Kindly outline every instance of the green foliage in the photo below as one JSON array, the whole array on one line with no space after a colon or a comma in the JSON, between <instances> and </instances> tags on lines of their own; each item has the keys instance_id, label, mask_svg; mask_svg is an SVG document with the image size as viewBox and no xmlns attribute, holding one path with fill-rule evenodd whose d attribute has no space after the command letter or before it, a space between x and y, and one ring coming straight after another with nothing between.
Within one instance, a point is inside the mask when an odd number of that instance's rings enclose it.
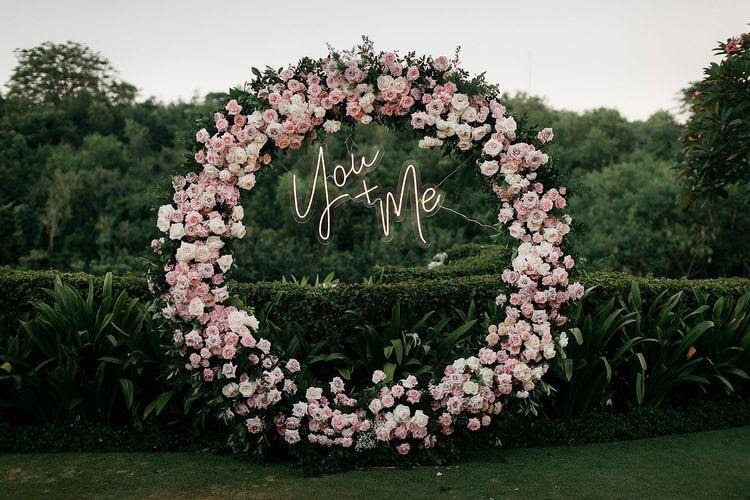
<instances>
[{"instance_id":1,"label":"green foliage","mask_svg":"<svg viewBox=\"0 0 750 500\"><path fill-rule=\"evenodd\" d=\"M708 306L701 306L691 312L683 308L681 302L682 291L670 296L665 291L648 303L643 302L638 285L635 281L627 298L622 301L624 310L633 316L634 320L624 327L626 339L630 340L646 338L653 341L640 344L639 349L645 360L643 364L644 371L635 373L635 400L638 405L660 406L665 398L686 387L707 392L710 383L703 372L706 362L706 358L695 354L694 346L704 334L710 334L709 330L715 325L709 320L695 321L690 318L700 315Z\"/></svg>"},{"instance_id":2,"label":"green foliage","mask_svg":"<svg viewBox=\"0 0 750 500\"><path fill-rule=\"evenodd\" d=\"M702 336L695 347L697 353L705 356L708 363L708 377L717 381L718 389L722 389L729 394L736 392L736 387L746 385L750 368L750 308L748 304L750 300L750 292L736 299L732 297L718 297L712 306L709 301L709 296L700 289L696 289L692 291L702 312L697 315L697 320L710 321L714 324L711 334Z\"/></svg>"},{"instance_id":3,"label":"green foliage","mask_svg":"<svg viewBox=\"0 0 750 500\"><path fill-rule=\"evenodd\" d=\"M747 118L750 114L750 34L746 33L720 44L714 51L723 58L718 62L713 62L704 69L704 78L685 90L685 106L693 113L686 125L684 135L680 138L684 146L681 174L685 182L684 205L690 205L701 197L728 197L727 186L734 184L747 184L750 179L750 125Z\"/></svg>"},{"instance_id":4,"label":"green foliage","mask_svg":"<svg viewBox=\"0 0 750 500\"><path fill-rule=\"evenodd\" d=\"M457 309L454 315L443 314L438 321L432 320L435 311L429 311L416 321L410 321L408 311L402 310L401 302L396 302L391 311L390 319L383 321L376 321L362 316L361 312L352 312L356 317L358 332L345 339L345 345L352 351L343 373L348 378L363 385L367 383L375 370L382 370L386 375L386 382L397 381L412 375L424 380L439 379L442 375L442 368L458 356L470 351L469 347L473 347L472 339L477 340L476 330L472 331L472 327L477 323L476 309L472 301L465 313Z\"/></svg>"},{"instance_id":5,"label":"green foliage","mask_svg":"<svg viewBox=\"0 0 750 500\"><path fill-rule=\"evenodd\" d=\"M539 417L533 420L523 415L507 413L498 417L498 425L493 428L495 438L505 448L532 447L618 441L750 425L750 401L739 399L724 399L717 401L697 401L688 406L656 408L639 408L626 412L599 411L577 418L567 419ZM22 425L0 421L0 452L7 453L93 452L114 451L118 452L189 451L227 451L224 435L220 430L196 433L189 429L150 425L139 428L120 426L78 423L71 425ZM444 457L450 462L456 462L460 457Z\"/></svg>"},{"instance_id":6,"label":"green foliage","mask_svg":"<svg viewBox=\"0 0 750 500\"><path fill-rule=\"evenodd\" d=\"M159 339L159 327L152 321L148 309L123 291L113 292L112 275L108 274L104 279L100 296L95 300L93 280L89 280L86 297L57 278L53 290L44 290L49 294L51 305L41 301L33 302L34 318L22 323L23 327L17 334L0 339L0 357L6 370L0 377L3 405L12 407L18 416L30 421L70 422L75 421L118 422L126 421L139 425L150 412L148 402L154 397L164 358Z\"/></svg>"},{"instance_id":7,"label":"green foliage","mask_svg":"<svg viewBox=\"0 0 750 500\"><path fill-rule=\"evenodd\" d=\"M636 161L611 165L581 176L581 196L571 199L570 210L573 219L583 227L585 234L576 250L579 260L585 259L593 269L613 269L639 274L653 273L659 276L678 276L745 275L750 269L750 253L737 250L750 245L750 221L742 215L746 210L742 196L704 207L701 214L687 213L675 206L678 190L672 163L644 157Z\"/></svg>"},{"instance_id":8,"label":"green foliage","mask_svg":"<svg viewBox=\"0 0 750 500\"><path fill-rule=\"evenodd\" d=\"M571 337L565 351L565 356L561 363L563 383L560 384L556 410L559 415L569 418L576 415L585 414L611 404L616 383L623 384L621 373L631 367L645 369L645 359L637 350L640 344L649 340L642 337L623 339L623 330L630 323L635 321L634 314L625 314L624 308L616 308L616 298L613 297L605 303L591 305L587 304L591 295L591 289L584 298L576 303L569 317L570 325L576 325L570 329ZM588 305L592 310L586 311Z\"/></svg>"},{"instance_id":9,"label":"green foliage","mask_svg":"<svg viewBox=\"0 0 750 500\"><path fill-rule=\"evenodd\" d=\"M158 205L158 188L185 156L181 143L194 144L194 137L185 136L201 115L200 124L227 94L209 94L205 99L167 104L149 100L143 102L103 97L117 80L106 59L83 46L72 43L59 46L46 44L23 52L35 57L18 61L28 75L39 75L51 56L81 52L80 63L74 57L64 56L68 68L44 70L43 84L55 89L54 106L33 104L21 95L45 95L30 82L19 77L0 105L0 209L8 236L0 242L0 264L33 269L52 268L96 273L143 273L146 266L140 257L155 234L154 207ZM741 206L734 203L715 205L692 221L671 209L676 193L675 180L663 174L664 165L675 162L681 128L670 114L660 111L644 122L630 122L611 109L598 109L581 113L552 109L536 96L501 96L519 123L534 122L554 127L556 138L549 146L552 158L564 174L575 179L586 175L584 187L570 192L593 191L599 179L587 175L622 163L637 164L643 175L655 177L636 189L622 169L609 174L606 204L597 199L592 214L573 212L574 219L581 219L592 245L582 245L579 251L599 268L673 276L748 275L750 266L736 255L746 256L747 239L727 236L728 231L745 236ZM487 244L495 232L445 210L430 218L426 228L433 247L424 250L415 245L409 223L396 225L392 242L382 244L374 211L351 202L336 210L333 243L318 246L313 224L297 224L290 215L290 172L295 172L306 186L316 151L310 150L282 157L259 172L259 183L244 200L248 235L233 248L239 279L246 281L270 280L292 275L300 279L334 271L341 280L355 282L373 273L372 267L391 264L413 266L427 263L432 255L461 243ZM379 167L367 176L378 185L392 187L405 160L420 164L423 182L440 185L446 196L445 206L488 225L496 221L496 201L484 188L472 160L462 161L418 148L411 132L374 125L348 128L325 142L329 163L345 163L352 148L366 154L381 146L385 155ZM628 202L623 220L602 216L600 206L623 206ZM664 245L664 233L649 226L661 220L670 226L669 245ZM251 94L246 89L232 89L229 96L247 100ZM469 83L472 89L492 90L482 79ZM257 71L261 78L275 78L272 72ZM583 205L569 199L574 209Z\"/></svg>"},{"instance_id":10,"label":"green foliage","mask_svg":"<svg viewBox=\"0 0 750 500\"><path fill-rule=\"evenodd\" d=\"M19 49L15 51L18 61L8 82L8 97L24 100L34 104L55 104L66 98L85 92L112 104L131 103L138 91L135 87L116 78L116 72L107 59L85 45L69 41L58 44L47 42L29 49Z\"/></svg>"}]
</instances>

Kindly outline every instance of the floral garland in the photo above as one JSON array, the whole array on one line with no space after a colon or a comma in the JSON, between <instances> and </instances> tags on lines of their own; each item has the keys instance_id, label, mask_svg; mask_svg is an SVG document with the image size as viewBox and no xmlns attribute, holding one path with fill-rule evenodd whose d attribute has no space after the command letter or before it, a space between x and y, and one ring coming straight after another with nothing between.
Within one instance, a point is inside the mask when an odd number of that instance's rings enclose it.
<instances>
[{"instance_id":1,"label":"floral garland","mask_svg":"<svg viewBox=\"0 0 750 500\"><path fill-rule=\"evenodd\" d=\"M246 90L233 90L223 110L196 133L187 175L174 176L172 200L158 209L157 227L167 235L151 243L161 260L151 284L160 302L161 313L173 329L173 350L198 393L208 393L221 408L223 417L232 424L235 445L277 435L293 447L301 444L363 450L385 445L404 455L417 448L429 448L458 429L478 430L488 426L509 400L530 403L539 392L551 359L561 355L568 336L552 331L567 321L559 310L565 303L583 296L583 286L568 281L575 260L561 249L572 219L561 211L566 207L565 187L548 187L555 175L545 175L548 156L540 149L554 137L549 127L519 140L519 126L498 100L497 87L486 84L481 76L470 79L454 60L387 53L375 54L368 40L356 49L317 60L303 59L296 67L260 72ZM280 361L268 340L257 337L260 325L254 315L230 304L225 280L233 262L227 244L244 236L243 209L239 204L240 189L252 190L258 173L285 150L296 150L326 134L334 134L345 124L366 124L374 121L388 125L407 122L420 137L419 147L476 154L479 171L499 200L499 221L520 244L510 266L501 276L513 292L496 296L498 306L505 306L503 320L488 327L485 346L474 356L447 365L441 380L420 382L414 375L399 381L388 380L385 373L377 370L372 377L373 386L362 392L362 403L347 395L342 378L333 378L327 391L313 386L300 395L294 377L301 367L295 359Z\"/></svg>"}]
</instances>

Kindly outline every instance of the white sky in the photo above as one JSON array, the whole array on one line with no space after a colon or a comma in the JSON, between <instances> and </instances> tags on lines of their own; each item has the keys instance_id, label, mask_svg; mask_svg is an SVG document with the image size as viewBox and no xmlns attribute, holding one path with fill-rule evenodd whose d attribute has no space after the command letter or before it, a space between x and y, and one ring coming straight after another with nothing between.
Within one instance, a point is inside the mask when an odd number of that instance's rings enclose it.
<instances>
[{"instance_id":1,"label":"white sky","mask_svg":"<svg viewBox=\"0 0 750 500\"><path fill-rule=\"evenodd\" d=\"M363 33L372 37L377 49L450 56L457 45L461 45L463 66L473 73L486 71L489 80L509 91L522 90L545 96L551 106L578 111L603 106L616 108L630 119L644 119L658 109L676 110L676 95L681 88L700 77L702 69L712 57L715 42L750 29L750 0L699 0L481 1L369 1L236 1L82 0L0 0L0 82L6 82L15 64L14 48L33 46L43 42L72 40L85 43L108 57L124 79L138 86L142 97L153 96L163 100L188 99L197 92L221 91L249 79L249 67L283 66L304 56L319 57L326 54L326 41L341 49L352 47Z\"/></svg>"}]
</instances>

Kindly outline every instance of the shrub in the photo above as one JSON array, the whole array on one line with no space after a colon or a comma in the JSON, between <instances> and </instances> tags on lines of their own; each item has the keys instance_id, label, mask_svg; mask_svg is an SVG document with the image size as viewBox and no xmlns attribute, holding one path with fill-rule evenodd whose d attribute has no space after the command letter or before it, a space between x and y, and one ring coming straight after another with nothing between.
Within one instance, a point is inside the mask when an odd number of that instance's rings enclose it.
<instances>
[{"instance_id":1,"label":"shrub","mask_svg":"<svg viewBox=\"0 0 750 500\"><path fill-rule=\"evenodd\" d=\"M750 287L747 280L670 280L630 277L620 273L592 273L583 278L589 290L584 300L570 311L568 356L553 374L553 386L558 390L540 411L568 418L597 411L611 403L618 410L737 393L746 394L750 354ZM0 272L0 282L7 291L3 310L16 313L14 318L6 315L6 328L0 334L0 402L11 417L70 423L78 419L96 422L129 421L139 426L144 417L164 409L172 419L187 413L197 416L193 424L203 423L206 414L191 409L194 399L177 386L170 388L155 383L168 365L159 342L158 331L145 307L130 295L148 297L143 279L89 276L7 271ZM453 278L355 284L325 282L321 287L303 283L231 283L236 294L256 306L264 330L260 333L282 349L282 356L299 358L304 368L299 386L320 385L336 375L349 380L356 390L377 369L384 369L397 379L407 374L426 375L486 336L487 319L492 314L498 282L494 276L461 276ZM12 322L30 317L19 332ZM30 307L17 302L21 296L34 299ZM60 352L38 346L59 342ZM51 296L41 288L56 280Z\"/></svg>"},{"instance_id":2,"label":"shrub","mask_svg":"<svg viewBox=\"0 0 750 500\"><path fill-rule=\"evenodd\" d=\"M685 204L693 203L701 196L727 196L727 185L750 182L750 130L747 117L750 113L750 99L748 95L748 78L750 74L750 33L745 33L720 44L714 51L723 57L719 63L714 62L704 69L705 78L685 90L685 101L692 114L686 125L684 134L680 141L684 143L682 173L686 183Z\"/></svg>"},{"instance_id":3,"label":"shrub","mask_svg":"<svg viewBox=\"0 0 750 500\"><path fill-rule=\"evenodd\" d=\"M159 327L153 321L147 308L123 291L114 293L112 274L104 277L100 295L95 299L93 279L88 281L88 292L85 298L75 289L56 278L53 290L44 290L51 297L51 305L37 300L32 303L35 315L31 320L22 322L22 327L16 334L0 339L0 356L5 372L0 378L3 405L11 407L19 418L33 422L72 422L76 421L129 422L140 425L144 415L157 408L147 405L156 395L159 384L153 384L160 376L164 359Z\"/></svg>"}]
</instances>

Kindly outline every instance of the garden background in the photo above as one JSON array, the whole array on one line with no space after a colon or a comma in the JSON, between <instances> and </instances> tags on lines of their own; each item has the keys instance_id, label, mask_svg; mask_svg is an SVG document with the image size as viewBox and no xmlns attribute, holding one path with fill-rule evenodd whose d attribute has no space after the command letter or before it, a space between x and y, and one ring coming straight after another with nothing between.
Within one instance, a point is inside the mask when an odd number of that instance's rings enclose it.
<instances>
[{"instance_id":1,"label":"garden background","mask_svg":"<svg viewBox=\"0 0 750 500\"><path fill-rule=\"evenodd\" d=\"M0 240L0 303L0 409L3 452L62 451L226 450L220 425L211 414L190 408L202 402L185 387L152 383L166 380L163 326L149 308L150 296L145 279L147 243L155 236L155 199L185 153L181 141L197 117L217 109L222 93L174 103L137 99L136 87L121 79L104 55L71 41L18 51L18 65L0 98L0 209L5 237ZM575 250L587 296L570 310L570 343L566 358L552 370L552 393L535 420L508 413L486 443L467 442L432 460L442 461L482 445L502 443L505 447L609 441L744 425L750 422L750 405L746 402L750 341L750 220L746 217L750 191L746 178L718 184L710 193L693 196L684 179L686 126L665 110L642 121L627 120L614 109L600 108L580 113L554 109L539 97L518 93L503 98L512 114L553 128L556 136L549 150L571 188L570 212L575 222ZM298 357L306 368L302 378L312 385L339 375L360 383L381 365L392 363L395 376L431 369L484 334L476 327L493 314L496 279L511 257L511 241L446 210L428 220L429 249L415 244L409 223L397 226L392 242L382 243L373 211L351 203L338 209L332 244L318 245L312 225L295 223L290 213L290 171L312 174L315 150L308 150L262 172L263 180L244 201L247 235L234 249L237 269L229 286L233 296L254 306L267 335L286 357ZM446 206L484 224L495 224L495 208L472 167L453 172L455 161L417 148L408 133L394 134L375 126L353 128L326 145L328 156L344 163L349 146L365 152L381 146L386 156L371 177L385 184L393 184L405 160L417 160L425 182L437 183L445 178ZM314 454L297 457L309 471L332 470L354 465ZM695 86L683 89L685 114L694 113ZM369 334L382 353L369 357L374 345L359 342ZM747 138L735 142L747 163ZM376 343L401 344L402 356ZM423 334L419 343L409 343L416 331Z\"/></svg>"}]
</instances>

